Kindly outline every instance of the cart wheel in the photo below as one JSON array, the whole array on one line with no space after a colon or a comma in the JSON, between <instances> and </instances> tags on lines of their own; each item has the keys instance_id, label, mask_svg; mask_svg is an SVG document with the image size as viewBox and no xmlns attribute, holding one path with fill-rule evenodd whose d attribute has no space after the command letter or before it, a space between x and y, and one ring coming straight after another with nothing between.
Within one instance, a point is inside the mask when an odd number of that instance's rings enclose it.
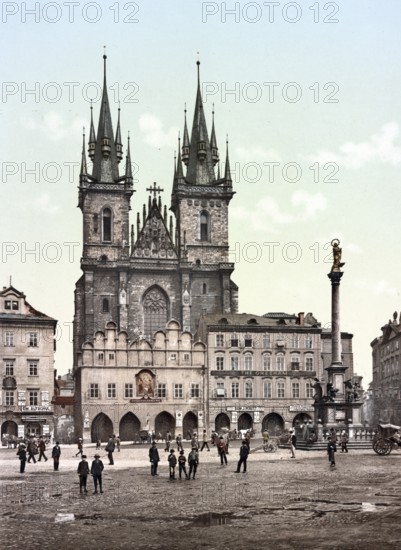
<instances>
[{"instance_id":1,"label":"cart wheel","mask_svg":"<svg viewBox=\"0 0 401 550\"><path fill-rule=\"evenodd\" d=\"M383 456L386 455L390 454L391 450L391 443L387 441L384 439L378 439L373 445L373 450L378 454Z\"/></svg>"}]
</instances>

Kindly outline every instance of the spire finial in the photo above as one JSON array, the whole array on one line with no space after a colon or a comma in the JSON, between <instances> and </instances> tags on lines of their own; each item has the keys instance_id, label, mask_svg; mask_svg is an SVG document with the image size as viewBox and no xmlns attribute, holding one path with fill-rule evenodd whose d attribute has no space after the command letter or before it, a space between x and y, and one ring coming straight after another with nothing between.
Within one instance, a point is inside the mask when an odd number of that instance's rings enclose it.
<instances>
[{"instance_id":1,"label":"spire finial","mask_svg":"<svg viewBox=\"0 0 401 550\"><path fill-rule=\"evenodd\" d=\"M10 274L9 283L10 288L12 285L12 277Z\"/></svg>"},{"instance_id":2,"label":"spire finial","mask_svg":"<svg viewBox=\"0 0 401 550\"><path fill-rule=\"evenodd\" d=\"M197 70L198 82L198 86L200 86L200 67L199 52L197 52L198 58L196 63L197 65Z\"/></svg>"}]
</instances>

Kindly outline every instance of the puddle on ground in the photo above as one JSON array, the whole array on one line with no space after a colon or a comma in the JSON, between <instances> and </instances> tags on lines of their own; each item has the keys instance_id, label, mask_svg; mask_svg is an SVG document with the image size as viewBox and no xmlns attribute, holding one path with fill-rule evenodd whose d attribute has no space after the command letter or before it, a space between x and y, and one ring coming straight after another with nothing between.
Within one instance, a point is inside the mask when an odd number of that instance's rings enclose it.
<instances>
[{"instance_id":1,"label":"puddle on ground","mask_svg":"<svg viewBox=\"0 0 401 550\"><path fill-rule=\"evenodd\" d=\"M228 524L232 522L232 514L222 514L210 512L206 512L195 517L192 521L192 525L200 527L206 527L218 525L224 525Z\"/></svg>"}]
</instances>

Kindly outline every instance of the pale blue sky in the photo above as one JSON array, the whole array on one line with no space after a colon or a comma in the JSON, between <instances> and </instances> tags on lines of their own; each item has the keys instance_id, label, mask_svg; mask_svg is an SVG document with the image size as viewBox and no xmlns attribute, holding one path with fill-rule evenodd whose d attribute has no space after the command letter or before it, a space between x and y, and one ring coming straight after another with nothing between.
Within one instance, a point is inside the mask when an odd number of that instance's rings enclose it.
<instances>
[{"instance_id":1,"label":"pale blue sky","mask_svg":"<svg viewBox=\"0 0 401 550\"><path fill-rule=\"evenodd\" d=\"M103 44L107 44L109 93L112 101L119 84L123 136L131 132L132 158L139 168L132 204L132 223L147 197L144 189L155 180L165 188L164 201L169 205L177 131L182 130L184 105L187 101L189 123L192 119L196 86L196 58L199 50L204 91L216 92L203 97L210 130L212 103L215 103L217 137L221 155L228 132L232 167L236 172L235 195L230 208L230 239L237 264L233 278L240 288L240 311L262 314L268 311L311 312L326 326L330 320L330 289L324 245L334 237L340 237L346 264L342 285L342 330L354 333L355 370L368 382L371 378L370 343L395 310L401 310L401 265L398 242L401 145L399 133L401 108L400 55L401 6L397 1L337 1L339 23L313 23L312 1L297 2L303 11L298 23L285 22L281 13L288 3L281 1L271 24L264 3L241 2L239 23L230 15L224 23L221 3L138 1L137 23L113 23L113 2L101 2L102 14L98 23L87 23L81 14L88 2L81 2L73 23L69 23L67 7L62 8L60 21L52 24L41 13L37 24L30 15L24 24L21 10L5 19L0 36L2 63L2 104L0 108L3 170L1 192L3 249L1 271L4 286L12 273L14 286L25 292L33 306L60 320L62 331L55 364L61 374L71 367L72 349L66 325L72 321L74 284L80 275L81 212L77 209L77 171L70 182L66 163L80 162L82 125L89 125L89 97L96 91L91 82L101 84ZM338 163L337 183L316 181L310 166L318 162L321 179L329 174L326 162ZM286 163L296 163L303 172L298 182L285 181L280 173ZM269 183L266 162L280 162L276 179ZM287 83L295 83L302 96L296 103L283 99L283 90L291 96L297 89ZM321 19L329 15L335 3L319 2ZM218 8L219 12L202 23L202 7ZM133 10L134 3L120 2L120 19ZM23 168L31 169L37 161L41 176L27 175L23 182ZM278 82L273 102L269 102L267 82ZM23 253L38 243L39 259ZM36 85L39 95L38 101L23 91ZM270 259L266 242L278 242ZM79 243L70 259L67 242ZM322 102L331 91L337 103ZM256 13L259 5L260 21L249 23ZM67 83L77 83L70 98ZM236 88L240 97L224 93ZM290 262L295 253L301 254L299 261ZM114 103L114 127L118 104ZM49 102L58 90L61 96Z\"/></svg>"}]
</instances>

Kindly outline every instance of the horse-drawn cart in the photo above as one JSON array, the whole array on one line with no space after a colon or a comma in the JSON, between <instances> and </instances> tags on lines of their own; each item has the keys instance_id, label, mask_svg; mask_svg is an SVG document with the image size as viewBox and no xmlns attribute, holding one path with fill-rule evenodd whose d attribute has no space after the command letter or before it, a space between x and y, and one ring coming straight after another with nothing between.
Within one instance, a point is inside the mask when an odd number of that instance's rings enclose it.
<instances>
[{"instance_id":1,"label":"horse-drawn cart","mask_svg":"<svg viewBox=\"0 0 401 550\"><path fill-rule=\"evenodd\" d=\"M398 449L401 445L401 441L399 432L401 428L398 426L390 424L378 424L378 431L373 440L372 446L374 451L378 454L383 456L385 455L389 455L393 449Z\"/></svg>"}]
</instances>

